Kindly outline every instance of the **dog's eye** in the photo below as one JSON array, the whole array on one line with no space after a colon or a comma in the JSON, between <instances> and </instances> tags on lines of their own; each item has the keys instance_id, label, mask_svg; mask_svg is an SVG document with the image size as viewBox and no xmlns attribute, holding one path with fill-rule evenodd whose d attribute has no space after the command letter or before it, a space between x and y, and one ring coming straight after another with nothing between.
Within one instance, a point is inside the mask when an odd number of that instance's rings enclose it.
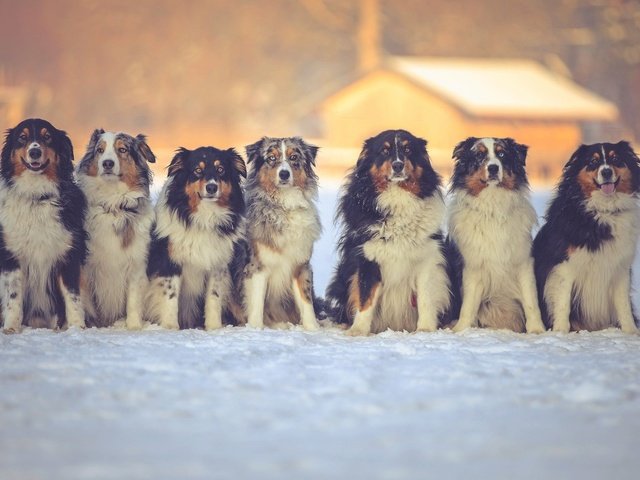
<instances>
[{"instance_id":1,"label":"dog's eye","mask_svg":"<svg viewBox=\"0 0 640 480\"><path fill-rule=\"evenodd\" d=\"M198 167L194 170L194 174L197 176L198 176L202 175L203 171L203 169L199 167Z\"/></svg>"},{"instance_id":2,"label":"dog's eye","mask_svg":"<svg viewBox=\"0 0 640 480\"><path fill-rule=\"evenodd\" d=\"M388 148L384 148L383 147L382 152L384 155L388 155L390 151Z\"/></svg>"},{"instance_id":3,"label":"dog's eye","mask_svg":"<svg viewBox=\"0 0 640 480\"><path fill-rule=\"evenodd\" d=\"M505 157L505 155L504 151L501 151L497 153L497 157L501 159Z\"/></svg>"},{"instance_id":4,"label":"dog's eye","mask_svg":"<svg viewBox=\"0 0 640 480\"><path fill-rule=\"evenodd\" d=\"M267 160L272 163L275 162L276 158L273 154L267 157Z\"/></svg>"},{"instance_id":5,"label":"dog's eye","mask_svg":"<svg viewBox=\"0 0 640 480\"><path fill-rule=\"evenodd\" d=\"M51 136L48 132L45 132L43 135L43 139L47 142L49 142L50 141L52 137Z\"/></svg>"},{"instance_id":6,"label":"dog's eye","mask_svg":"<svg viewBox=\"0 0 640 480\"><path fill-rule=\"evenodd\" d=\"M404 148L404 152L407 156L408 155L411 153L411 150L408 146Z\"/></svg>"},{"instance_id":7,"label":"dog's eye","mask_svg":"<svg viewBox=\"0 0 640 480\"><path fill-rule=\"evenodd\" d=\"M104 149L103 147L98 147L96 150L98 154L103 154L105 150Z\"/></svg>"},{"instance_id":8,"label":"dog's eye","mask_svg":"<svg viewBox=\"0 0 640 480\"><path fill-rule=\"evenodd\" d=\"M124 147L120 147L119 149L118 147L118 152L122 154L123 154L127 153L128 149Z\"/></svg>"},{"instance_id":9,"label":"dog's eye","mask_svg":"<svg viewBox=\"0 0 640 480\"><path fill-rule=\"evenodd\" d=\"M223 175L225 172L225 170L223 166L218 166L216 170L219 175Z\"/></svg>"},{"instance_id":10,"label":"dog's eye","mask_svg":"<svg viewBox=\"0 0 640 480\"><path fill-rule=\"evenodd\" d=\"M297 161L298 157L298 155L294 153L290 155L289 160L293 162Z\"/></svg>"},{"instance_id":11,"label":"dog's eye","mask_svg":"<svg viewBox=\"0 0 640 480\"><path fill-rule=\"evenodd\" d=\"M19 135L18 140L21 142L26 142L27 140L27 135L23 133Z\"/></svg>"}]
</instances>

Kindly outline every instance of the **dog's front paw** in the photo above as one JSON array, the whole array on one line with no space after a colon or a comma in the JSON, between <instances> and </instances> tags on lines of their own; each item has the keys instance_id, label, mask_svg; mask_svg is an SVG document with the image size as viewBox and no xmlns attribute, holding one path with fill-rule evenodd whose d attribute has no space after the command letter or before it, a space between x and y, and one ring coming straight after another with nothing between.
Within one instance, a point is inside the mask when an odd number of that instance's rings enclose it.
<instances>
[{"instance_id":1,"label":"dog's front paw","mask_svg":"<svg viewBox=\"0 0 640 480\"><path fill-rule=\"evenodd\" d=\"M567 322L555 322L552 327L552 331L558 333L569 333L570 329L570 324Z\"/></svg>"},{"instance_id":2,"label":"dog's front paw","mask_svg":"<svg viewBox=\"0 0 640 480\"><path fill-rule=\"evenodd\" d=\"M459 333L470 328L470 324L469 326L466 322L461 322L459 319L452 328L451 330L455 333Z\"/></svg>"},{"instance_id":3,"label":"dog's front paw","mask_svg":"<svg viewBox=\"0 0 640 480\"><path fill-rule=\"evenodd\" d=\"M22 327L20 326L9 326L11 327L6 327L2 329L2 332L5 334L16 334L21 333L22 329Z\"/></svg>"},{"instance_id":4,"label":"dog's front paw","mask_svg":"<svg viewBox=\"0 0 640 480\"><path fill-rule=\"evenodd\" d=\"M634 325L626 325L621 327L622 332L626 333L627 334L640 335L640 330Z\"/></svg>"},{"instance_id":5,"label":"dog's front paw","mask_svg":"<svg viewBox=\"0 0 640 480\"><path fill-rule=\"evenodd\" d=\"M318 323L317 319L313 318L315 319L303 321L302 324L304 330L309 331L316 331L320 330L320 327Z\"/></svg>"},{"instance_id":6,"label":"dog's front paw","mask_svg":"<svg viewBox=\"0 0 640 480\"><path fill-rule=\"evenodd\" d=\"M361 326L353 325L353 326L349 328L346 332L347 335L352 336L368 336L370 333L369 329L367 329Z\"/></svg>"},{"instance_id":7,"label":"dog's front paw","mask_svg":"<svg viewBox=\"0 0 640 480\"><path fill-rule=\"evenodd\" d=\"M543 324L541 323L536 322L534 323L527 323L526 326L526 331L527 333L538 334L544 333L546 330Z\"/></svg>"},{"instance_id":8,"label":"dog's front paw","mask_svg":"<svg viewBox=\"0 0 640 480\"><path fill-rule=\"evenodd\" d=\"M141 330L143 327L143 323L140 317L134 316L136 317L127 317L125 323L127 329L130 330Z\"/></svg>"}]
</instances>

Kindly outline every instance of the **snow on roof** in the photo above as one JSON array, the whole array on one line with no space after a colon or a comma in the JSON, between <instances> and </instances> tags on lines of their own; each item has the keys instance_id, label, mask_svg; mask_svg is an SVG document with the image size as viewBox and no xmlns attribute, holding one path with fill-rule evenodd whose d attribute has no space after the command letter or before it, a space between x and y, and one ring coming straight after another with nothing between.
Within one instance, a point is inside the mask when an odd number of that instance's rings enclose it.
<instances>
[{"instance_id":1,"label":"snow on roof","mask_svg":"<svg viewBox=\"0 0 640 480\"><path fill-rule=\"evenodd\" d=\"M402 57L391 57L387 64L390 69L405 76L417 84L438 94L470 115L499 118L602 120L615 120L619 113L615 105L562 76L555 74L534 61L518 59L481 59Z\"/></svg>"}]
</instances>

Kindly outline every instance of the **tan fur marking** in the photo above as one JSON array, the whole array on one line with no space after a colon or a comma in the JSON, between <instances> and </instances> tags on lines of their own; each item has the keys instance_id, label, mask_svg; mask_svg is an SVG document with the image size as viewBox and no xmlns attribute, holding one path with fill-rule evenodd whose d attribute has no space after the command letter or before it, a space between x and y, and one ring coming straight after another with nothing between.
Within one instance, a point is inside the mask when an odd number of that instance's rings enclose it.
<instances>
[{"instance_id":1,"label":"tan fur marking","mask_svg":"<svg viewBox=\"0 0 640 480\"><path fill-rule=\"evenodd\" d=\"M372 288L369 296L365 300L363 304L362 301L363 300L360 296L359 277L359 273L356 273L350 278L348 303L350 311L355 313L356 309L361 312L371 308L375 294L380 285L379 281Z\"/></svg>"},{"instance_id":2,"label":"tan fur marking","mask_svg":"<svg viewBox=\"0 0 640 480\"><path fill-rule=\"evenodd\" d=\"M488 151L487 147L482 143L477 143L475 147L478 151L484 154L486 154Z\"/></svg>"},{"instance_id":3,"label":"tan fur marking","mask_svg":"<svg viewBox=\"0 0 640 480\"><path fill-rule=\"evenodd\" d=\"M202 189L203 180L201 179L195 182L189 183L185 186L185 193L187 194L189 207L191 212L194 213L197 211L200 201L200 193Z\"/></svg>"},{"instance_id":4,"label":"tan fur marking","mask_svg":"<svg viewBox=\"0 0 640 480\"><path fill-rule=\"evenodd\" d=\"M119 158L121 175L120 180L124 182L130 189L137 189L139 181L138 171L135 165L135 162L125 142L121 139L117 139L114 145L117 154ZM120 153L119 149L123 147L128 149L126 153Z\"/></svg>"},{"instance_id":5,"label":"tan fur marking","mask_svg":"<svg viewBox=\"0 0 640 480\"><path fill-rule=\"evenodd\" d=\"M300 167L301 168L292 168L293 176L293 185L302 189L305 188L308 179L304 168Z\"/></svg>"},{"instance_id":6,"label":"tan fur marking","mask_svg":"<svg viewBox=\"0 0 640 480\"><path fill-rule=\"evenodd\" d=\"M586 197L590 197L593 192L598 188L595 182L595 179L597 174L597 170L589 171L588 172L585 166L579 173L577 177L577 181L580 186L583 193Z\"/></svg>"},{"instance_id":7,"label":"tan fur marking","mask_svg":"<svg viewBox=\"0 0 640 480\"><path fill-rule=\"evenodd\" d=\"M17 149L13 150L11 154L11 161L13 165L14 169L14 175L17 176L21 175L27 169L20 159L25 158L26 152L26 146L25 148Z\"/></svg>"},{"instance_id":8,"label":"tan fur marking","mask_svg":"<svg viewBox=\"0 0 640 480\"><path fill-rule=\"evenodd\" d=\"M566 253L568 257L572 255L577 249L577 247L572 245L571 245L567 248L567 252Z\"/></svg>"},{"instance_id":9,"label":"tan fur marking","mask_svg":"<svg viewBox=\"0 0 640 480\"><path fill-rule=\"evenodd\" d=\"M370 174L375 187L378 193L385 191L388 186L389 181L388 178L390 177L392 168L390 161L385 161L380 167L373 165L370 169Z\"/></svg>"},{"instance_id":10,"label":"tan fur marking","mask_svg":"<svg viewBox=\"0 0 640 480\"><path fill-rule=\"evenodd\" d=\"M232 186L229 182L225 181L219 181L218 186L220 193L217 202L221 207L227 207L229 204L232 191Z\"/></svg>"},{"instance_id":11,"label":"tan fur marking","mask_svg":"<svg viewBox=\"0 0 640 480\"><path fill-rule=\"evenodd\" d=\"M500 186L506 189L510 190L514 190L516 187L516 179L513 173L503 170L503 178L501 184L500 182Z\"/></svg>"},{"instance_id":12,"label":"tan fur marking","mask_svg":"<svg viewBox=\"0 0 640 480\"><path fill-rule=\"evenodd\" d=\"M632 194L634 193L633 186L631 171L625 166L621 167L613 167L615 174L619 179L616 191L621 193Z\"/></svg>"},{"instance_id":13,"label":"tan fur marking","mask_svg":"<svg viewBox=\"0 0 640 480\"><path fill-rule=\"evenodd\" d=\"M274 195L277 188L273 178L275 174L275 170L265 163L262 167L259 172L259 183L264 190L270 195Z\"/></svg>"},{"instance_id":14,"label":"tan fur marking","mask_svg":"<svg viewBox=\"0 0 640 480\"><path fill-rule=\"evenodd\" d=\"M45 169L43 173L51 182L57 183L58 179L57 172L57 166L59 161L59 157L57 152L52 148L45 145L42 149L42 161L45 162L49 159L49 163Z\"/></svg>"},{"instance_id":15,"label":"tan fur marking","mask_svg":"<svg viewBox=\"0 0 640 480\"><path fill-rule=\"evenodd\" d=\"M419 182L423 174L424 169L420 166L414 167L413 163L405 159L404 165L405 163L404 170L407 175L407 179L401 182L399 185L401 188L417 196L420 192L420 186Z\"/></svg>"},{"instance_id":16,"label":"tan fur marking","mask_svg":"<svg viewBox=\"0 0 640 480\"><path fill-rule=\"evenodd\" d=\"M471 195L475 196L479 195L481 191L487 187L487 183L485 175L484 168L479 168L477 171L467 177L466 181L466 185L467 189Z\"/></svg>"},{"instance_id":17,"label":"tan fur marking","mask_svg":"<svg viewBox=\"0 0 640 480\"><path fill-rule=\"evenodd\" d=\"M134 239L135 235L135 231L132 222L127 222L122 232L120 232L122 246L124 250L130 246Z\"/></svg>"},{"instance_id":18,"label":"tan fur marking","mask_svg":"<svg viewBox=\"0 0 640 480\"><path fill-rule=\"evenodd\" d=\"M310 289L311 279L309 274L309 270L306 265L300 265L296 270L294 274L298 288L303 300L307 303L312 303L312 300L309 295Z\"/></svg>"}]
</instances>

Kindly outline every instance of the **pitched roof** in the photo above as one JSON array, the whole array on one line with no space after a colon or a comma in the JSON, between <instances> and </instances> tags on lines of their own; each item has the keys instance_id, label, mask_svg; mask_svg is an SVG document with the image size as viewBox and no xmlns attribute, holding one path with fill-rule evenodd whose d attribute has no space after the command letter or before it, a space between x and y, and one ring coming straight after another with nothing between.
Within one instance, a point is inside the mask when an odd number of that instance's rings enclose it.
<instances>
[{"instance_id":1,"label":"pitched roof","mask_svg":"<svg viewBox=\"0 0 640 480\"><path fill-rule=\"evenodd\" d=\"M615 105L572 81L550 71L534 61L518 59L479 59L412 57L392 57L387 60L387 68L404 76L416 84L437 94L470 115L484 117L500 118L586 120L615 120L619 113Z\"/></svg>"}]
</instances>

